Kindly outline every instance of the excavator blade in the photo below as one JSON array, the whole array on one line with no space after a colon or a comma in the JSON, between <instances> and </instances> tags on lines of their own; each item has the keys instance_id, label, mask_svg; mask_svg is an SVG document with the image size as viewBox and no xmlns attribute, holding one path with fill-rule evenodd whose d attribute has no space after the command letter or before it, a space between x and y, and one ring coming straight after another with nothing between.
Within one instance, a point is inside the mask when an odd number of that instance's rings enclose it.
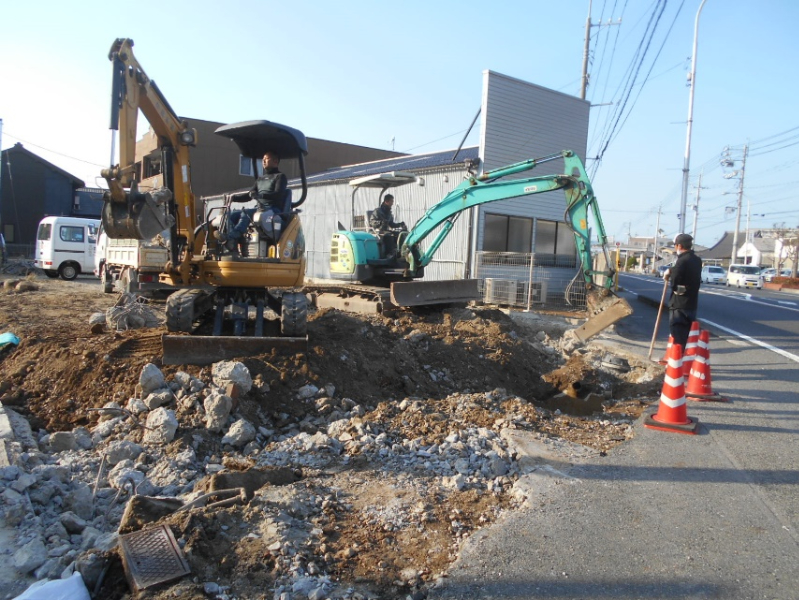
<instances>
[{"instance_id":1,"label":"excavator blade","mask_svg":"<svg viewBox=\"0 0 799 600\"><path fill-rule=\"evenodd\" d=\"M574 330L577 338L583 343L598 333L609 327L621 319L632 314L633 310L627 301L617 296L607 289L597 292L588 292L586 299L590 316L586 323Z\"/></svg>"},{"instance_id":2,"label":"excavator blade","mask_svg":"<svg viewBox=\"0 0 799 600\"><path fill-rule=\"evenodd\" d=\"M456 303L466 303L470 301L476 301L480 299L478 279L465 279L463 280L421 281L401 282L395 282L391 284L391 302L396 306L404 307Z\"/></svg>"},{"instance_id":3,"label":"excavator blade","mask_svg":"<svg viewBox=\"0 0 799 600\"><path fill-rule=\"evenodd\" d=\"M274 349L289 352L303 352L307 349L308 337L211 336L177 335L162 335L163 356L162 363L166 365L181 365L185 364L200 365L207 365L224 360L259 355L268 353Z\"/></svg>"}]
</instances>

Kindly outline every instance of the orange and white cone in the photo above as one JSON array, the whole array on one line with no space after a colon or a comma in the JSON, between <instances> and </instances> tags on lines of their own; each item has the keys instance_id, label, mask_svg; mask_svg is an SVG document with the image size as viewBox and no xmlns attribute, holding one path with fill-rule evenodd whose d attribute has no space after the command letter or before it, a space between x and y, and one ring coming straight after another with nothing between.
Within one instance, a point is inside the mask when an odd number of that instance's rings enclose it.
<instances>
[{"instance_id":1,"label":"orange and white cone","mask_svg":"<svg viewBox=\"0 0 799 600\"><path fill-rule=\"evenodd\" d=\"M673 344L673 338L670 334L668 341L668 342L664 356L658 361L660 365L665 365L668 363L668 359L669 351L671 347Z\"/></svg>"},{"instance_id":2,"label":"orange and white cone","mask_svg":"<svg viewBox=\"0 0 799 600\"><path fill-rule=\"evenodd\" d=\"M700 338L697 347L697 351L691 366L685 393L688 400L701 401L715 401L726 402L730 399L721 396L712 391L710 362L709 357L709 332L703 329L700 334Z\"/></svg>"},{"instance_id":3,"label":"orange and white cone","mask_svg":"<svg viewBox=\"0 0 799 600\"><path fill-rule=\"evenodd\" d=\"M686 344L683 357L683 374L686 380L689 375L692 362L695 356L700 335L700 325L698 321L693 321Z\"/></svg>"},{"instance_id":4,"label":"orange and white cone","mask_svg":"<svg viewBox=\"0 0 799 600\"><path fill-rule=\"evenodd\" d=\"M698 420L687 417L686 401L684 389L684 381L682 373L682 350L680 344L673 344L669 351L668 362L657 414L647 415L644 421L644 426L651 429L688 434L697 434Z\"/></svg>"}]
</instances>

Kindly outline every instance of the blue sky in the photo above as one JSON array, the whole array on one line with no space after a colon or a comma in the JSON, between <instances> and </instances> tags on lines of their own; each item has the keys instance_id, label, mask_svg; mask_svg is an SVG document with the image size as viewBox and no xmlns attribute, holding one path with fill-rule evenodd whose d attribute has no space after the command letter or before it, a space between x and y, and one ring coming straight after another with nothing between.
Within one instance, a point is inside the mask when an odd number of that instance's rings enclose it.
<instances>
[{"instance_id":1,"label":"blue sky","mask_svg":"<svg viewBox=\"0 0 799 600\"><path fill-rule=\"evenodd\" d=\"M451 1L387 3L359 0L284 2L231 0L227 2L142 0L132 5L85 0L77 4L51 1L3 3L0 47L0 116L3 120L3 149L17 142L94 186L100 169L111 163L109 130L110 64L106 56L115 37L132 37L137 58L179 115L222 122L264 118L297 127L312 137L413 153L456 148L481 104L482 72L487 69L579 96L588 0ZM719 160L726 145L739 170L745 143L752 149L746 163L741 228L760 229L779 223L799 226L799 204L794 186L799 180L799 117L795 112L799 74L797 30L799 3L789 0L707 0L700 18L690 166L691 174L686 230L692 230L697 177L703 171L697 226L697 243L710 246L735 225L738 179L725 179ZM592 23L622 20L621 25L592 26L589 98L596 106L592 108L587 162L608 234L624 240L629 235L653 236L659 208L660 226L668 236L678 231L689 94L687 83L699 0L592 0ZM598 165L594 160L611 130L613 134ZM641 42L657 20L646 53ZM629 95L624 90L636 72ZM466 144L478 144L475 132Z\"/></svg>"}]
</instances>

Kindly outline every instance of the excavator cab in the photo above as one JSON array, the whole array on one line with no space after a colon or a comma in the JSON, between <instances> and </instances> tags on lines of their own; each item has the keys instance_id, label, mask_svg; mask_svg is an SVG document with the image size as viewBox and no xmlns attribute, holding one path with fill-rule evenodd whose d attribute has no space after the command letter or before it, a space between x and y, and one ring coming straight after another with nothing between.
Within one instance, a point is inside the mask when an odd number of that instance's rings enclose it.
<instances>
[{"instance_id":1,"label":"excavator cab","mask_svg":"<svg viewBox=\"0 0 799 600\"><path fill-rule=\"evenodd\" d=\"M396 257L387 257L383 242L378 234L370 229L370 213L379 207L387 191L416 181L416 177L413 173L397 171L365 176L351 180L349 184L353 189L351 197L351 230L342 229L333 235L331 251L330 275L333 279L362 282L403 279L404 267L408 265ZM367 200L361 202L359 207L368 206L365 216L356 214L356 198L359 192L367 190L377 190L376 200L373 193Z\"/></svg>"},{"instance_id":2,"label":"excavator cab","mask_svg":"<svg viewBox=\"0 0 799 600\"><path fill-rule=\"evenodd\" d=\"M206 215L206 222L208 250L220 259L230 259L230 252L225 252L225 245L215 240L224 240L228 237L234 221L238 222L244 212L249 223L245 233L232 247L228 244L227 250L234 248L236 257L240 259L278 258L277 250L284 234L288 231L298 207L303 204L307 196L307 185L304 158L307 153L307 142L303 132L287 126L263 120L221 126L214 132L232 140L237 146L243 158L251 161L251 170L257 182L259 161L268 151L280 156L280 170L289 177L298 176L303 184L299 195L287 188L282 204L262 212L248 190L224 195L223 205L216 207L212 213Z\"/></svg>"}]
</instances>

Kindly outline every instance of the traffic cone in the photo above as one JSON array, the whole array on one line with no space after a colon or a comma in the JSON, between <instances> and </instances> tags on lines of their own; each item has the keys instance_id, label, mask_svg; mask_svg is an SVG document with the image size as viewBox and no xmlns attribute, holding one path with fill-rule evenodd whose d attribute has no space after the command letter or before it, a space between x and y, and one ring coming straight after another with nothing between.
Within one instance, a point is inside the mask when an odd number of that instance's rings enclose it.
<instances>
[{"instance_id":1,"label":"traffic cone","mask_svg":"<svg viewBox=\"0 0 799 600\"><path fill-rule=\"evenodd\" d=\"M665 365L668 363L668 359L669 351L671 347L673 344L673 338L670 334L668 341L667 347L663 357L658 361L660 365Z\"/></svg>"},{"instance_id":2,"label":"traffic cone","mask_svg":"<svg viewBox=\"0 0 799 600\"><path fill-rule=\"evenodd\" d=\"M657 413L653 415L647 415L644 421L644 426L651 429L688 434L697 434L698 420L688 418L687 413L682 372L682 350L680 344L672 344L669 352L667 368Z\"/></svg>"},{"instance_id":3,"label":"traffic cone","mask_svg":"<svg viewBox=\"0 0 799 600\"><path fill-rule=\"evenodd\" d=\"M700 401L713 401L726 402L730 400L712 391L711 380L711 373L709 355L709 332L703 329L700 334L700 338L697 347L697 351L691 366L689 377L685 392L687 400Z\"/></svg>"},{"instance_id":4,"label":"traffic cone","mask_svg":"<svg viewBox=\"0 0 799 600\"><path fill-rule=\"evenodd\" d=\"M689 333L683 357L683 374L686 381L689 375L692 362L695 356L700 334L700 325L698 321L693 321Z\"/></svg>"}]
</instances>

